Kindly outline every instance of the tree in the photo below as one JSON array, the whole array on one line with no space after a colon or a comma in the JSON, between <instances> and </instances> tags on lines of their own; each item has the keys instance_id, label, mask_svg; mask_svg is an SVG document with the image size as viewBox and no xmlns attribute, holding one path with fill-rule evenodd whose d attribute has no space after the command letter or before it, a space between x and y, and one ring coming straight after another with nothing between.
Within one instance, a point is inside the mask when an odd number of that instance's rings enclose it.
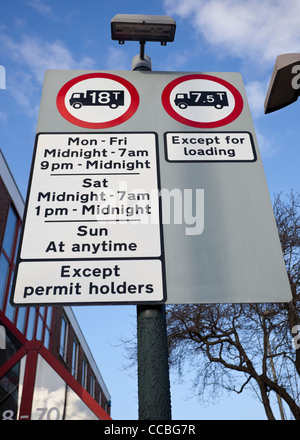
<instances>
[{"instance_id":1,"label":"tree","mask_svg":"<svg viewBox=\"0 0 300 440\"><path fill-rule=\"evenodd\" d=\"M289 411L290 417L300 420L299 394L300 358L300 349L298 349L298 325L300 327L299 303L300 287L300 235L299 196L291 192L286 200L282 200L281 194L275 196L273 207L292 293L291 303L273 304L202 304L174 305L167 308L168 339L171 365L176 366L180 375L188 360L195 372L195 387L202 399L208 396L217 396L221 389L241 393L247 388L255 392L263 404L268 419L275 419L271 397L275 394L281 413L281 418L285 418L285 411Z\"/></svg>"}]
</instances>

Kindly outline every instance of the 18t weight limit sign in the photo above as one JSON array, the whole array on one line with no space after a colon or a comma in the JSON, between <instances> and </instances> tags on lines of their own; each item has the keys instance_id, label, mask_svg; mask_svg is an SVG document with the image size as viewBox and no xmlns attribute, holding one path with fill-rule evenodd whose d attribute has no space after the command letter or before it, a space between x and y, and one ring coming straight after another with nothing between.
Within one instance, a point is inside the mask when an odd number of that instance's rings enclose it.
<instances>
[{"instance_id":1,"label":"18t weight limit sign","mask_svg":"<svg viewBox=\"0 0 300 440\"><path fill-rule=\"evenodd\" d=\"M96 129L113 127L130 119L136 111L139 105L139 96L137 90L130 82L123 78L109 73L99 72L99 73L94 72L76 77L67 82L60 90L57 96L57 108L60 113L67 121L80 127Z\"/></svg>"}]
</instances>

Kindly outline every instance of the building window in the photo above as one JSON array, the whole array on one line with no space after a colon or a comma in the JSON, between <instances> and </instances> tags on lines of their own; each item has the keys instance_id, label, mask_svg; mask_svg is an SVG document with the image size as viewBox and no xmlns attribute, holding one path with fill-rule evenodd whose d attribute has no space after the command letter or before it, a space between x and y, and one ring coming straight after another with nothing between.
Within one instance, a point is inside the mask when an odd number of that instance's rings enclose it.
<instances>
[{"instance_id":1,"label":"building window","mask_svg":"<svg viewBox=\"0 0 300 440\"><path fill-rule=\"evenodd\" d=\"M45 313L43 318L44 330L44 338L43 343L44 341L44 346L49 349L50 343L51 327L52 323L52 319L53 309L50 307L46 307L45 309Z\"/></svg>"},{"instance_id":2,"label":"building window","mask_svg":"<svg viewBox=\"0 0 300 440\"><path fill-rule=\"evenodd\" d=\"M34 337L43 341L47 349L49 346L51 326L52 308L24 308L20 308L11 306L10 301L11 290L16 260L21 227L21 220L12 205L10 205L8 214L0 257L0 308L9 320L14 323L19 330L30 340Z\"/></svg>"},{"instance_id":3,"label":"building window","mask_svg":"<svg viewBox=\"0 0 300 440\"><path fill-rule=\"evenodd\" d=\"M83 358L82 365L82 379L81 383L83 388L86 389L87 389L87 361L84 359Z\"/></svg>"},{"instance_id":4,"label":"building window","mask_svg":"<svg viewBox=\"0 0 300 440\"><path fill-rule=\"evenodd\" d=\"M72 358L72 362L71 373L74 377L76 379L77 379L78 369L78 357L79 345L77 341L75 339L73 342Z\"/></svg>"},{"instance_id":5,"label":"building window","mask_svg":"<svg viewBox=\"0 0 300 440\"><path fill-rule=\"evenodd\" d=\"M16 308L11 306L9 300L16 259L18 241L20 233L21 221L11 204L9 209L1 252L0 259L0 308L13 323L14 321Z\"/></svg>"},{"instance_id":6,"label":"building window","mask_svg":"<svg viewBox=\"0 0 300 440\"><path fill-rule=\"evenodd\" d=\"M61 327L60 342L60 346L59 353L64 360L65 361L66 361L67 345L67 338L68 328L68 324L65 318L63 316L62 318Z\"/></svg>"},{"instance_id":7,"label":"building window","mask_svg":"<svg viewBox=\"0 0 300 440\"><path fill-rule=\"evenodd\" d=\"M43 341L44 331L44 318L45 308L43 307L41 307L37 309L37 326L36 339Z\"/></svg>"},{"instance_id":8,"label":"building window","mask_svg":"<svg viewBox=\"0 0 300 440\"><path fill-rule=\"evenodd\" d=\"M40 307L36 309L37 315L37 322L36 339L41 340L48 349L49 345L51 328L52 308L42 307Z\"/></svg>"},{"instance_id":9,"label":"building window","mask_svg":"<svg viewBox=\"0 0 300 440\"><path fill-rule=\"evenodd\" d=\"M7 281L7 279L9 271L9 263L4 253L2 251L0 258L0 309L3 310L5 302L5 296Z\"/></svg>"},{"instance_id":10,"label":"building window","mask_svg":"<svg viewBox=\"0 0 300 440\"><path fill-rule=\"evenodd\" d=\"M28 314L28 308L26 307L21 307L19 308L18 309L17 328L19 329L21 333L25 334L26 330L26 317Z\"/></svg>"},{"instance_id":11,"label":"building window","mask_svg":"<svg viewBox=\"0 0 300 440\"><path fill-rule=\"evenodd\" d=\"M34 308L29 308L29 313L27 326L26 330L25 335L28 340L31 340L35 335L36 309Z\"/></svg>"},{"instance_id":12,"label":"building window","mask_svg":"<svg viewBox=\"0 0 300 440\"><path fill-rule=\"evenodd\" d=\"M3 243L3 248L6 253L8 257L12 256L15 241L17 222L18 224L18 217L15 211L12 206L10 206L6 225Z\"/></svg>"},{"instance_id":13,"label":"building window","mask_svg":"<svg viewBox=\"0 0 300 440\"><path fill-rule=\"evenodd\" d=\"M94 378L93 374L91 374L90 381L90 394L94 399L95 395L95 376Z\"/></svg>"}]
</instances>

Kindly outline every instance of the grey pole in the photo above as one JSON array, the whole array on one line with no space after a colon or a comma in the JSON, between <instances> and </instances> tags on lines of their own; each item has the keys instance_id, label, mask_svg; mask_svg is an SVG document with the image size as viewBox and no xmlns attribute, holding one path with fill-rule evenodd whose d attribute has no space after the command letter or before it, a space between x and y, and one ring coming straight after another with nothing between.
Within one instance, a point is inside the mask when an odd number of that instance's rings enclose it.
<instances>
[{"instance_id":1,"label":"grey pole","mask_svg":"<svg viewBox=\"0 0 300 440\"><path fill-rule=\"evenodd\" d=\"M171 407L167 340L166 332L165 309L165 305L137 305L137 340L138 362L138 387L139 409L139 420L171 420Z\"/></svg>"},{"instance_id":2,"label":"grey pole","mask_svg":"<svg viewBox=\"0 0 300 440\"><path fill-rule=\"evenodd\" d=\"M139 420L171 420L171 405L168 356L167 337L165 313L165 305L137 305L137 348L138 370L138 386ZM143 58L139 55L133 58L132 63L132 70L152 70L151 65L151 60L148 56L143 54Z\"/></svg>"}]
</instances>

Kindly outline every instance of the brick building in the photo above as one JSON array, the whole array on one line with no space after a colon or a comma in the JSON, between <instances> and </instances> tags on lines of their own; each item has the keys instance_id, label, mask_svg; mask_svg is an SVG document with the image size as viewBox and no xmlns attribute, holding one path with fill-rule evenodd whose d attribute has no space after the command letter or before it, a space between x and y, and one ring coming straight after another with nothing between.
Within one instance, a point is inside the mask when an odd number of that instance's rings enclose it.
<instances>
[{"instance_id":1,"label":"brick building","mask_svg":"<svg viewBox=\"0 0 300 440\"><path fill-rule=\"evenodd\" d=\"M0 316L0 420L51 420L110 419L110 395L74 315L70 307L13 307L10 303L11 286L24 207L24 203L0 149Z\"/></svg>"}]
</instances>

